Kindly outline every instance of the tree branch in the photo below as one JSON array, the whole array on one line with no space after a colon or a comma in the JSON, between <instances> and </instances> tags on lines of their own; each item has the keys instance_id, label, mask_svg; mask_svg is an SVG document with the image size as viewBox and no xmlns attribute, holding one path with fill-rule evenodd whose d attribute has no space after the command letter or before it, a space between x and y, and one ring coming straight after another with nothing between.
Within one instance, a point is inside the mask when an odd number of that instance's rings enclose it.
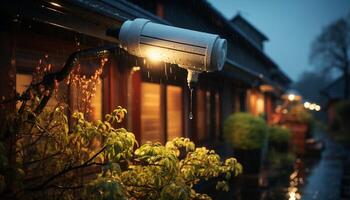
<instances>
[{"instance_id":1,"label":"tree branch","mask_svg":"<svg viewBox=\"0 0 350 200\"><path fill-rule=\"evenodd\" d=\"M48 185L51 182L55 180L57 178L71 171L76 170L82 168L88 167L97 163L93 162L91 164L91 161L104 151L106 148L106 146L104 146L100 151L95 154L89 159L82 164L80 165L75 166L71 166L71 165L64 169L58 173L50 177L41 184L38 186L30 189L28 190L35 191L45 189L47 189L48 188L44 186Z\"/></svg>"}]
</instances>

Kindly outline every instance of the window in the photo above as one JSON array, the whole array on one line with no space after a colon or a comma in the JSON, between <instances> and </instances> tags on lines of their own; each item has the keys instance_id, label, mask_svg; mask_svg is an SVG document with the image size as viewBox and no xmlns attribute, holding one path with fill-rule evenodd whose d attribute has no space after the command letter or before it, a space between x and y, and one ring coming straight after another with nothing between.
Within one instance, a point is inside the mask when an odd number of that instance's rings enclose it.
<instances>
[{"instance_id":1,"label":"window","mask_svg":"<svg viewBox=\"0 0 350 200\"><path fill-rule=\"evenodd\" d=\"M32 80L32 75L26 74L16 74L16 91L21 94L27 89L30 84Z\"/></svg>"},{"instance_id":2,"label":"window","mask_svg":"<svg viewBox=\"0 0 350 200\"><path fill-rule=\"evenodd\" d=\"M164 135L161 130L161 111L160 107L161 103L161 88L159 84L147 83L143 82L141 85L141 144L148 142L146 141L159 142L164 142Z\"/></svg>"},{"instance_id":3,"label":"window","mask_svg":"<svg viewBox=\"0 0 350 200\"><path fill-rule=\"evenodd\" d=\"M265 111L264 95L261 93L257 91L253 90L248 90L248 96L249 106L249 110L253 115L257 116L264 113Z\"/></svg>"},{"instance_id":4,"label":"window","mask_svg":"<svg viewBox=\"0 0 350 200\"><path fill-rule=\"evenodd\" d=\"M16 76L16 91L20 94L21 94L28 88L32 81L32 75L30 74L23 74L17 73ZM47 104L46 108L51 108L57 105L57 101L55 97L53 96L52 96ZM19 101L16 105L17 108L19 108L21 104Z\"/></svg>"},{"instance_id":5,"label":"window","mask_svg":"<svg viewBox=\"0 0 350 200\"><path fill-rule=\"evenodd\" d=\"M180 137L182 136L183 128L183 116L182 112L183 108L182 95L182 88L177 86L167 86L167 110L166 108L167 114L167 139L170 140L176 137Z\"/></svg>"},{"instance_id":6,"label":"window","mask_svg":"<svg viewBox=\"0 0 350 200\"><path fill-rule=\"evenodd\" d=\"M30 84L32 80L32 75L26 74L16 74L16 91L20 94L21 94L27 89ZM19 108L21 104L22 103L18 102L17 102L16 106L18 110Z\"/></svg>"}]
</instances>

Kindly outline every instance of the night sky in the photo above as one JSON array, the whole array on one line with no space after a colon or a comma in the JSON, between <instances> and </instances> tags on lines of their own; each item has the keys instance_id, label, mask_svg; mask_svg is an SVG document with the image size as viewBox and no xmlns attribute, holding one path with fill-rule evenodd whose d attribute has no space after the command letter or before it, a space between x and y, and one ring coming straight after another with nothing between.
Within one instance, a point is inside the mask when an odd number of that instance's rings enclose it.
<instances>
[{"instance_id":1,"label":"night sky","mask_svg":"<svg viewBox=\"0 0 350 200\"><path fill-rule=\"evenodd\" d=\"M340 17L349 15L350 11L350 0L291 0L287 1L279 0L207 0L229 20L239 12L246 19L250 22L270 39L265 44L265 51L281 68L285 72L295 81L301 73L306 70L312 70L314 66L309 63L309 57L310 47L312 42L322 30L327 25Z\"/></svg>"}]
</instances>

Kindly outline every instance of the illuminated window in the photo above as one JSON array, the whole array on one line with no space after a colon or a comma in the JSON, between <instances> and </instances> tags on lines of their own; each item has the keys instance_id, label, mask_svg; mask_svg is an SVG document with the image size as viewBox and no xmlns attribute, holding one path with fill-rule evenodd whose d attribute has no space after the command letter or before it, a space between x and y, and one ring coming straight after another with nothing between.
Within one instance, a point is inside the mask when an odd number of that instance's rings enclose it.
<instances>
[{"instance_id":1,"label":"illuminated window","mask_svg":"<svg viewBox=\"0 0 350 200\"><path fill-rule=\"evenodd\" d=\"M197 112L195 118L196 116L197 121L197 125L196 129L197 133L197 139L200 141L205 139L207 135L206 132L207 132L206 125L206 110L207 106L206 101L207 96L205 91L203 90L198 89L197 92L197 99L196 103L197 107Z\"/></svg>"},{"instance_id":2,"label":"illuminated window","mask_svg":"<svg viewBox=\"0 0 350 200\"><path fill-rule=\"evenodd\" d=\"M16 91L21 94L27 89L30 84L32 80L32 75L26 74L16 74Z\"/></svg>"},{"instance_id":3,"label":"illuminated window","mask_svg":"<svg viewBox=\"0 0 350 200\"><path fill-rule=\"evenodd\" d=\"M249 90L248 93L249 106L249 110L253 115L257 116L264 113L265 112L265 108L264 95L261 93L257 91L251 90Z\"/></svg>"},{"instance_id":4,"label":"illuminated window","mask_svg":"<svg viewBox=\"0 0 350 200\"><path fill-rule=\"evenodd\" d=\"M159 142L164 142L164 135L161 130L161 124L160 93L160 85L151 83L142 83L141 86L141 144L148 142L146 141Z\"/></svg>"},{"instance_id":5,"label":"illuminated window","mask_svg":"<svg viewBox=\"0 0 350 200\"><path fill-rule=\"evenodd\" d=\"M167 134L168 138L166 139L170 140L176 137L180 137L182 136L183 128L182 130L183 125L183 121L182 110L183 110L182 105L182 89L181 87L173 86L167 86L167 110L166 108L167 114Z\"/></svg>"},{"instance_id":6,"label":"illuminated window","mask_svg":"<svg viewBox=\"0 0 350 200\"><path fill-rule=\"evenodd\" d=\"M32 79L32 75L30 74L18 74L20 73L16 74L16 91L20 94L21 94L28 88L31 83ZM47 104L46 108L52 108L57 105L57 100L53 97L52 96ZM21 104L19 101L16 105L17 108L19 108Z\"/></svg>"}]
</instances>

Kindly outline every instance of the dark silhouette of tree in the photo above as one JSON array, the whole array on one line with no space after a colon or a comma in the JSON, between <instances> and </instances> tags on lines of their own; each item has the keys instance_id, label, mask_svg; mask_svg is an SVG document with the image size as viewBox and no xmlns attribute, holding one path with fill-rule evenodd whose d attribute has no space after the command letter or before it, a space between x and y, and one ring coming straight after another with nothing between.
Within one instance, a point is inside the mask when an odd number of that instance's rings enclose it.
<instances>
[{"instance_id":1,"label":"dark silhouette of tree","mask_svg":"<svg viewBox=\"0 0 350 200\"><path fill-rule=\"evenodd\" d=\"M349 77L346 75L349 73L350 55L349 56L350 48L350 15L346 18L341 18L332 23L323 29L322 33L313 41L310 56L310 61L317 67L322 67L323 71L327 73L332 69L336 69L340 70L344 77L345 81L344 93L344 97L346 100L349 96Z\"/></svg>"},{"instance_id":2,"label":"dark silhouette of tree","mask_svg":"<svg viewBox=\"0 0 350 200\"><path fill-rule=\"evenodd\" d=\"M297 91L301 93L301 94L305 100L314 101L321 103L323 102L325 97L324 96L320 94L320 89L321 90L328 85L331 81L331 77L327 74L325 74L319 71L314 70L312 71L306 71L301 74L298 80L294 83L294 88L298 90Z\"/></svg>"}]
</instances>

